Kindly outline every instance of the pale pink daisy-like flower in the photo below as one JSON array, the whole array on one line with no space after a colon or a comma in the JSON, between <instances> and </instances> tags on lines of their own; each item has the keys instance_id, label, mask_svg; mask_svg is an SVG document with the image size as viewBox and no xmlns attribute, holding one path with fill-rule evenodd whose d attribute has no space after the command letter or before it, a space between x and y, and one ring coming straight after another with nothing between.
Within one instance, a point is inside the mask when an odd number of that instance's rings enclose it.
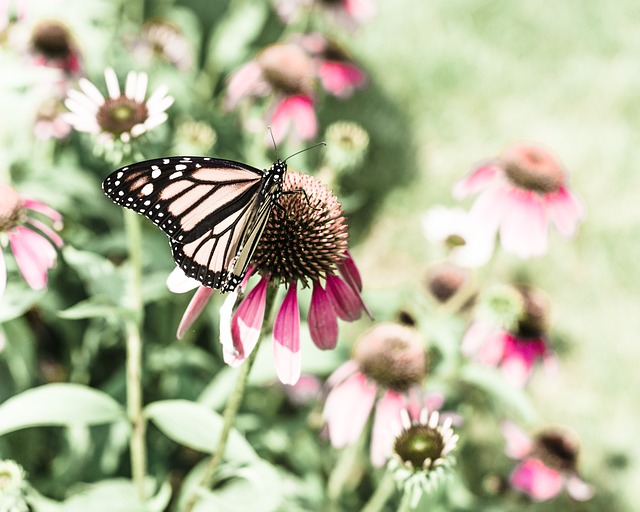
<instances>
[{"instance_id":1,"label":"pale pink daisy-like flower","mask_svg":"<svg viewBox=\"0 0 640 512\"><path fill-rule=\"evenodd\" d=\"M552 221L562 236L571 237L576 233L579 222L584 218L584 208L575 194L569 189L566 171L556 157L546 149L534 143L520 142L509 146L495 159L481 165L454 186L454 195L459 198L480 193L470 211L474 224L474 229L482 232L487 236L492 237L499 233L501 243L505 250L523 258L539 256L546 252L548 244L548 225Z\"/></svg>"},{"instance_id":2,"label":"pale pink daisy-like flower","mask_svg":"<svg viewBox=\"0 0 640 512\"><path fill-rule=\"evenodd\" d=\"M579 446L573 435L569 434L565 429L549 428L539 433L532 439L514 423L506 421L502 424L501 429L506 441L505 451L508 457L521 461L511 473L509 480L513 488L527 495L534 501L545 501L555 498L565 488L570 497L578 501L585 501L591 498L594 493L593 488L579 477L577 469Z\"/></svg>"},{"instance_id":3,"label":"pale pink daisy-like flower","mask_svg":"<svg viewBox=\"0 0 640 512\"><path fill-rule=\"evenodd\" d=\"M376 466L382 466L387 461L390 443L390 421L399 416L401 409L407 408L409 403L421 403L421 385L428 370L428 359L422 338L416 329L396 323L383 323L375 326L360 337L355 347L352 358L339 367L327 380L330 390L327 396L323 413L331 443L336 448L342 448L357 441L360 436L375 405L375 413L371 444L371 461Z\"/></svg>"},{"instance_id":4,"label":"pale pink daisy-like flower","mask_svg":"<svg viewBox=\"0 0 640 512\"><path fill-rule=\"evenodd\" d=\"M165 122L168 117L166 111L173 103L173 97L167 94L169 88L165 85L161 85L145 101L148 79L147 73L131 71L127 75L125 89L121 92L115 71L111 68L107 68L104 73L108 96L104 97L95 85L85 78L78 80L81 91L69 90L65 104L70 111L64 115L64 120L73 126L76 130L93 134L102 142L117 140L127 143Z\"/></svg>"},{"instance_id":5,"label":"pale pink daisy-like flower","mask_svg":"<svg viewBox=\"0 0 640 512\"><path fill-rule=\"evenodd\" d=\"M64 106L61 100L52 98L42 103L37 112L33 128L34 135L38 140L63 139L68 136L71 131L71 126L63 120L62 115L64 111Z\"/></svg>"},{"instance_id":6,"label":"pale pink daisy-like flower","mask_svg":"<svg viewBox=\"0 0 640 512\"><path fill-rule=\"evenodd\" d=\"M459 437L452 429L453 421L452 417L448 417L442 422L440 412L424 406L417 414L412 414L408 409L402 409L399 416L393 423L396 433L393 439L393 447L388 466L398 484L408 496L411 508L416 508L421 498L435 491L441 483L449 476L449 472L456 462L452 453L456 448Z\"/></svg>"},{"instance_id":7,"label":"pale pink daisy-like flower","mask_svg":"<svg viewBox=\"0 0 640 512\"><path fill-rule=\"evenodd\" d=\"M275 0L275 7L277 12L281 19L287 23L291 23L298 18L303 11L309 11L312 16L317 8L327 13L336 23L349 30L355 30L361 25L370 21L377 15L377 8L376 3L372 0Z\"/></svg>"},{"instance_id":8,"label":"pale pink daisy-like flower","mask_svg":"<svg viewBox=\"0 0 640 512\"><path fill-rule=\"evenodd\" d=\"M56 247L62 247L63 243L59 235L51 227L37 217L46 218L53 222L54 228L60 228L62 224L62 218L60 214L39 201L22 197L9 185L0 183L0 242L8 241L19 269L27 283L32 288L38 290L43 289L47 283L47 271L54 266L57 256ZM0 297L4 291L6 284L6 268L4 258L0 252Z\"/></svg>"},{"instance_id":9,"label":"pale pink daisy-like flower","mask_svg":"<svg viewBox=\"0 0 640 512\"><path fill-rule=\"evenodd\" d=\"M176 25L168 20L162 19L152 19L144 23L140 35L130 43L134 56L148 64L154 58L166 60L182 71L189 69L193 66L193 52L189 40L181 29Z\"/></svg>"},{"instance_id":10,"label":"pale pink daisy-like flower","mask_svg":"<svg viewBox=\"0 0 640 512\"><path fill-rule=\"evenodd\" d=\"M421 218L423 232L429 242L444 247L453 263L462 267L475 268L485 265L492 256L495 244L495 234L488 234L484 231L476 229L474 221L468 212L460 208L450 208L442 206L433 206Z\"/></svg>"},{"instance_id":11,"label":"pale pink daisy-like flower","mask_svg":"<svg viewBox=\"0 0 640 512\"><path fill-rule=\"evenodd\" d=\"M359 318L363 310L368 312L360 296L362 285L356 266L348 251L347 225L337 198L319 181L310 176L296 173L287 173L279 204L273 210L252 259L252 264L240 288L229 294L220 311L220 337L225 363L235 367L244 362L259 341L265 316L268 287L286 286L287 291L276 315L273 327L273 353L277 376L282 383L292 385L299 381L301 370L300 335L300 315L298 299L298 283L304 287L313 286L307 321L312 340L319 349L334 349L338 335L338 319L353 321ZM201 285L184 314L177 333L180 338L201 312L213 290ZM247 285L250 275L261 274L259 282L238 302L239 294ZM182 292L180 280L173 275L168 283L172 291Z\"/></svg>"},{"instance_id":12,"label":"pale pink daisy-like flower","mask_svg":"<svg viewBox=\"0 0 640 512\"><path fill-rule=\"evenodd\" d=\"M548 340L548 305L545 297L541 292L530 287L520 286L518 287L502 287L489 298L484 297L484 303L472 323L463 337L461 349L464 354L486 365L499 367L507 380L518 386L524 386L528 380L537 361L543 361L547 367L552 368L555 362Z\"/></svg>"}]
</instances>

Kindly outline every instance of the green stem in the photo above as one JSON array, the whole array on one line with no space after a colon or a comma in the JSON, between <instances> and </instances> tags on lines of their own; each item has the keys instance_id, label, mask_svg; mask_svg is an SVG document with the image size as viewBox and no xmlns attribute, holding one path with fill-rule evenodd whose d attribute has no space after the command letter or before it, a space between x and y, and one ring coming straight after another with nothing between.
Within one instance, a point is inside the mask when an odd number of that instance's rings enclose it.
<instances>
[{"instance_id":1,"label":"green stem","mask_svg":"<svg viewBox=\"0 0 640 512\"><path fill-rule=\"evenodd\" d=\"M374 493L364 507L361 512L377 512L381 511L389 499L392 497L396 490L396 485L391 472L387 470L378 484Z\"/></svg>"},{"instance_id":2,"label":"green stem","mask_svg":"<svg viewBox=\"0 0 640 512\"><path fill-rule=\"evenodd\" d=\"M195 487L186 503L184 512L191 512L197 501L199 487L206 488L211 487L215 473L222 461L230 434L233 427L243 398L246 390L250 372L257 356L261 340L267 334L271 327L268 321L277 291L276 287L268 287L267 292L265 311L265 319L256 345L240 369L235 386L227 402L223 415L223 428L216 447L205 468L199 483Z\"/></svg>"},{"instance_id":3,"label":"green stem","mask_svg":"<svg viewBox=\"0 0 640 512\"><path fill-rule=\"evenodd\" d=\"M146 447L145 440L146 424L143 412L142 385L142 340L140 331L143 317L141 239L140 218L134 211L124 210L124 220L129 252L129 261L131 273L129 284L130 316L125 321L126 345L127 354L126 365L127 412L132 428L132 432L130 440L130 457L132 477L140 501L145 501L144 483L146 474Z\"/></svg>"}]
</instances>

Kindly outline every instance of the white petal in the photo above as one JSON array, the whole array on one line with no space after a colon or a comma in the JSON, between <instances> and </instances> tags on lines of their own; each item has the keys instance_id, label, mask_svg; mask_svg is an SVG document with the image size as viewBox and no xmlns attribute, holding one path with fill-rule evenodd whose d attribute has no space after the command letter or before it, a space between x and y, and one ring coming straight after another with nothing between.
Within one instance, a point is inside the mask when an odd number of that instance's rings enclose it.
<instances>
[{"instance_id":1,"label":"white petal","mask_svg":"<svg viewBox=\"0 0 640 512\"><path fill-rule=\"evenodd\" d=\"M146 93L148 81L148 75L141 71L138 75L138 80L136 86L134 97L134 100L143 104Z\"/></svg>"},{"instance_id":2,"label":"white petal","mask_svg":"<svg viewBox=\"0 0 640 512\"><path fill-rule=\"evenodd\" d=\"M120 98L120 89L117 76L115 72L112 68L109 67L105 69L104 75L109 95L112 99Z\"/></svg>"},{"instance_id":3,"label":"white petal","mask_svg":"<svg viewBox=\"0 0 640 512\"><path fill-rule=\"evenodd\" d=\"M104 104L105 99L95 85L91 82L85 78L81 78L78 83L83 92L97 105L100 106Z\"/></svg>"},{"instance_id":4,"label":"white petal","mask_svg":"<svg viewBox=\"0 0 640 512\"><path fill-rule=\"evenodd\" d=\"M169 290L173 293L185 293L200 287L200 282L195 279L189 277L184 273L180 267L176 267L169 275L166 280L166 284Z\"/></svg>"},{"instance_id":5,"label":"white petal","mask_svg":"<svg viewBox=\"0 0 640 512\"><path fill-rule=\"evenodd\" d=\"M71 89L68 93L68 98L66 99L72 101L83 106L86 110L93 113L97 112L100 106L97 104L89 97L87 95L75 90Z\"/></svg>"},{"instance_id":6,"label":"white petal","mask_svg":"<svg viewBox=\"0 0 640 512\"><path fill-rule=\"evenodd\" d=\"M130 71L127 75L125 86L125 96L130 99L135 99L135 95L137 87L138 79L138 73L134 71Z\"/></svg>"},{"instance_id":7,"label":"white petal","mask_svg":"<svg viewBox=\"0 0 640 512\"><path fill-rule=\"evenodd\" d=\"M154 108L154 104L161 101L164 97L168 93L169 89L165 84L162 84L153 92L149 98L146 103L148 108L150 109Z\"/></svg>"}]
</instances>

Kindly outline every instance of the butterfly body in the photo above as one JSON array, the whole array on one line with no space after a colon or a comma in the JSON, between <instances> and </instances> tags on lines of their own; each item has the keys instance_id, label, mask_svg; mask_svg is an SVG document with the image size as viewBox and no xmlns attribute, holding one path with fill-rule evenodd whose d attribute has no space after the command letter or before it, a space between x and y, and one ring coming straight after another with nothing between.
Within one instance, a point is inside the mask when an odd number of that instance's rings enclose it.
<instances>
[{"instance_id":1,"label":"butterfly body","mask_svg":"<svg viewBox=\"0 0 640 512\"><path fill-rule=\"evenodd\" d=\"M157 159L136 163L114 171L103 183L103 190L115 203L146 216L165 232L169 238L174 260L187 276L195 278L206 286L225 292L233 290L240 284L271 213L281 194L287 167L286 162L279 159L266 171L238 162L207 157L192 157L180 156Z\"/></svg>"}]
</instances>

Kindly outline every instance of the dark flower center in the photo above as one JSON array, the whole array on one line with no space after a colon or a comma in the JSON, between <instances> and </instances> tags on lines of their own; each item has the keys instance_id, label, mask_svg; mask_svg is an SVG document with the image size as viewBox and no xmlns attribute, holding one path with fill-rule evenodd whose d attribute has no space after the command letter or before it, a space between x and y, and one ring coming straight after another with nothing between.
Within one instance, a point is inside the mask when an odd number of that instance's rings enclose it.
<instances>
[{"instance_id":1,"label":"dark flower center","mask_svg":"<svg viewBox=\"0 0 640 512\"><path fill-rule=\"evenodd\" d=\"M432 269L427 278L427 285L428 289L437 300L441 302L445 302L451 298L461 287L467 279L467 275L463 269L450 265L444 264Z\"/></svg>"},{"instance_id":2,"label":"dark flower center","mask_svg":"<svg viewBox=\"0 0 640 512\"><path fill-rule=\"evenodd\" d=\"M97 116L98 125L105 131L117 135L131 131L134 126L144 123L148 117L148 110L145 103L140 103L125 96L121 96L115 99L108 98L98 111Z\"/></svg>"},{"instance_id":3,"label":"dark flower center","mask_svg":"<svg viewBox=\"0 0 640 512\"><path fill-rule=\"evenodd\" d=\"M519 338L524 340L529 339L537 339L545 335L548 329L547 320L548 322L548 308L546 300L542 293L532 288L524 286L519 286L518 289L523 299L523 312L517 322L514 334Z\"/></svg>"},{"instance_id":4,"label":"dark flower center","mask_svg":"<svg viewBox=\"0 0 640 512\"><path fill-rule=\"evenodd\" d=\"M577 442L566 435L557 431L547 431L539 434L535 439L533 454L538 457L548 466L563 472L576 470L578 450Z\"/></svg>"},{"instance_id":5,"label":"dark flower center","mask_svg":"<svg viewBox=\"0 0 640 512\"><path fill-rule=\"evenodd\" d=\"M67 57L72 53L72 48L69 33L66 27L54 21L43 22L36 27L32 35L31 42L33 49L47 58L52 59L60 58L62 59Z\"/></svg>"},{"instance_id":6,"label":"dark flower center","mask_svg":"<svg viewBox=\"0 0 640 512\"><path fill-rule=\"evenodd\" d=\"M527 144L517 144L510 147L502 154L500 159L505 173L509 180L515 185L521 188L544 194L558 191L564 185L564 173L560 165L550 153L539 147Z\"/></svg>"},{"instance_id":7,"label":"dark flower center","mask_svg":"<svg viewBox=\"0 0 640 512\"><path fill-rule=\"evenodd\" d=\"M393 323L384 323L376 326L363 334L356 345L354 352L354 357L360 364L361 371L381 386L399 392L404 392L413 386L420 383L426 375L428 367L428 357L425 351L423 341L417 330L407 326Z\"/></svg>"},{"instance_id":8,"label":"dark flower center","mask_svg":"<svg viewBox=\"0 0 640 512\"><path fill-rule=\"evenodd\" d=\"M297 94L301 93L308 94L312 91L313 86L314 66L307 54L299 46L292 44L275 44L264 49L258 56L257 61L262 69L265 79L276 89L286 94Z\"/></svg>"},{"instance_id":9,"label":"dark flower center","mask_svg":"<svg viewBox=\"0 0 640 512\"><path fill-rule=\"evenodd\" d=\"M444 445L444 441L441 433L437 430L422 424L413 425L397 437L394 444L394 451L404 463L410 464L414 468L423 468L427 469L432 463L442 456Z\"/></svg>"},{"instance_id":10,"label":"dark flower center","mask_svg":"<svg viewBox=\"0 0 640 512\"><path fill-rule=\"evenodd\" d=\"M341 207L336 198L323 183L308 175L290 173L286 176L282 195L277 206L273 210L253 257L253 261L261 273L266 274L285 282L301 281L305 286L311 281L319 281L330 273L335 273L337 264L343 259L348 246L348 228Z\"/></svg>"}]
</instances>

